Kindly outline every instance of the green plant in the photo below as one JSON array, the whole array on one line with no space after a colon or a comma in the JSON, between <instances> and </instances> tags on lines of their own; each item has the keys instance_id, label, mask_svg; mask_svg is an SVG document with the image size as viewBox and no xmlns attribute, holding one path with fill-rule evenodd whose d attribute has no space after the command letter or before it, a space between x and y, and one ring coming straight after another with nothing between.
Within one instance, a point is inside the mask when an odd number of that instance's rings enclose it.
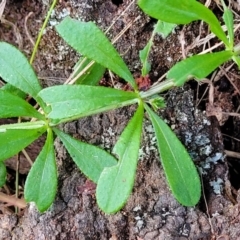
<instances>
[{"instance_id":1,"label":"green plant","mask_svg":"<svg viewBox=\"0 0 240 240\"><path fill-rule=\"evenodd\" d=\"M34 98L40 107L38 111L20 97L6 89L0 89L0 99L1 105L0 118L19 117L29 117L32 121L0 126L0 183L3 184L6 174L6 170L2 162L17 153L43 134L47 132L47 138L44 146L32 167L27 178L24 192L26 201L34 201L40 211L45 211L53 202L56 194L57 184L57 177L56 162L53 144L54 134L59 137L79 169L90 179L97 184L96 196L99 207L106 213L114 213L123 207L132 191L137 165L144 114L145 109L153 125L157 140L161 161L170 187L177 200L185 206L193 206L199 201L201 189L198 173L187 151L166 123L151 109L150 105L155 109L164 105L161 97L157 94L176 86L180 86L192 78L200 79L205 77L221 64L231 58L239 63L238 48L233 46L232 16L230 11L225 7L224 17L229 33L229 40L222 30L220 25L213 13L201 4L193 0L177 1L139 0L139 5L146 13L165 22L177 24L185 24L197 19L201 19L207 22L212 30L226 46L226 50L216 53L211 53L191 57L176 64L167 74L167 80L151 88L145 92L140 92L131 73L120 56L106 37L93 22L81 22L66 17L57 27L57 31L66 42L85 57L76 66L72 77L81 85L62 85L42 89L32 68L25 57L14 47L6 43L0 43L0 76L9 84ZM120 136L112 151L113 155L95 146L77 140L57 128L58 124L68 122L82 117L133 104L139 105L135 113ZM133 88L132 92L98 86L94 86L99 80L105 68L110 70L128 82ZM150 38L149 46L143 52L141 58L143 65L143 74L147 74L150 69L147 63L148 56L152 42ZM88 73L82 76L82 74L88 69Z\"/></svg>"}]
</instances>

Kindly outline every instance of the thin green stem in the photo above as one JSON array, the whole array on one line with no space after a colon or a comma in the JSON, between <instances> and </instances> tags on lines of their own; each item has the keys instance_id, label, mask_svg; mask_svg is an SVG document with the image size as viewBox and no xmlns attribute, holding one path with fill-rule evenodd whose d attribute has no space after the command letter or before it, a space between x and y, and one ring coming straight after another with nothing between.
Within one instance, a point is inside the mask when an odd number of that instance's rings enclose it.
<instances>
[{"instance_id":1,"label":"thin green stem","mask_svg":"<svg viewBox=\"0 0 240 240\"><path fill-rule=\"evenodd\" d=\"M30 60L30 64L32 64L36 54L39 44L43 34L43 32L45 29L50 17L53 10L58 0L53 0L53 1L50 8L48 12L45 20L42 26L38 35L37 40L34 47Z\"/></svg>"},{"instance_id":2,"label":"thin green stem","mask_svg":"<svg viewBox=\"0 0 240 240\"><path fill-rule=\"evenodd\" d=\"M155 94L163 92L170 89L171 88L175 86L175 85L172 79L167 79L169 80L166 80L150 88L148 91L144 92L140 92L140 95L142 99L155 95Z\"/></svg>"}]
</instances>

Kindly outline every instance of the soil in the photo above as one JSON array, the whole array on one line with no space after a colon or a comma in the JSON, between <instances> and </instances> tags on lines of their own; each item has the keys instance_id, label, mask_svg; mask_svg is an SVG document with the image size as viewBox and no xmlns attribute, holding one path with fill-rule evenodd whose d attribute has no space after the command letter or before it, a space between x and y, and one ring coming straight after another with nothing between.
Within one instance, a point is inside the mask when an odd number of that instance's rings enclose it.
<instances>
[{"instance_id":1,"label":"soil","mask_svg":"<svg viewBox=\"0 0 240 240\"><path fill-rule=\"evenodd\" d=\"M239 71L233 67L228 71L219 71L218 77L208 76L213 80L211 84L204 84L200 86L194 81L184 87L171 90L165 94L167 107L159 113L173 129L188 150L200 172L202 183L202 199L196 207L183 207L173 197L168 187L157 151L153 131L147 116L145 121L140 158L133 192L124 208L115 215L106 215L98 209L94 193L94 188L76 167L59 140L55 141L59 179L57 196L55 202L47 212L40 214L32 203L18 214L14 214L9 206L0 204L0 239L66 239L143 240L204 239L240 239L240 204L239 159L229 156L225 151L240 152L240 127L239 116L231 114L239 112L239 94L240 84L238 79ZM103 31L124 11L131 1L83 0L79 1L73 0L65 1L61 0L56 7L42 39L34 65L36 71L44 87L63 83L69 75L79 56L57 34L53 27L67 15L85 21L95 21ZM49 6L48 0L36 1L23 0L7 2L3 17L13 24L5 23L0 24L0 38L17 46L29 57L32 51L32 46L25 28L35 40ZM135 105L75 121L61 126L65 131L84 141L100 146L107 150L111 149L123 129L135 110ZM108 35L112 40L129 22L133 22L130 28L115 45L136 78L141 75L141 66L138 55L139 51L145 46L151 34L155 21L144 15L134 3L115 23ZM153 83L166 72L169 68L186 55L200 51L200 47L192 49L188 47L196 40L199 33L199 21L185 27L179 26L166 40L156 35L150 59L152 70L149 77ZM22 155L21 161L20 176L22 186L30 167ZM112 81L107 72L104 76L105 84L124 87L125 83L116 77ZM9 162L9 174L8 189L14 191L13 182L12 158ZM39 150L41 143L35 143L27 150L33 159ZM216 4L212 2L211 7L218 15L220 11ZM184 37L185 42L183 55L180 37ZM30 12L34 13L23 23ZM203 94L209 85L208 95ZM236 3L233 10L239 12ZM203 31L201 37L207 33Z\"/></svg>"}]
</instances>

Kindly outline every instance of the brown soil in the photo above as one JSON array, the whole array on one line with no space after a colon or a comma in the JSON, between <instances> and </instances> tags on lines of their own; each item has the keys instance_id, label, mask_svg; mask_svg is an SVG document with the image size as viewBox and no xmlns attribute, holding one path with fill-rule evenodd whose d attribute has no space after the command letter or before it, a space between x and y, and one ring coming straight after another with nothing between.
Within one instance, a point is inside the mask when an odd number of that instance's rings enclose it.
<instances>
[{"instance_id":1,"label":"brown soil","mask_svg":"<svg viewBox=\"0 0 240 240\"><path fill-rule=\"evenodd\" d=\"M159 113L169 124L187 148L201 172L203 196L199 204L193 208L181 206L173 197L168 187L159 159L152 129L147 118L144 124L144 132L142 142L142 153L140 157L134 189L132 195L124 208L115 215L106 215L98 209L94 194L89 188L88 181L78 170L57 138L55 143L59 176L58 193L56 200L51 208L45 214L40 214L32 203L18 215L12 213L5 205L1 204L0 213L0 239L79 239L130 240L181 239L240 239L240 219L239 215L240 193L236 190L240 187L239 180L239 159L226 157L225 150L240 152L240 143L237 139L240 135L239 117L224 114L216 115L216 109L229 113L237 113L239 105L239 81L237 77L240 71L231 68L227 74L230 80L222 72L217 82L213 82L213 90L212 98L203 95L207 85L199 87L195 81L182 88L172 90L166 93L167 107ZM89 0L70 0L60 2L55 9L40 45L34 67L44 86L60 84L68 77L78 57L76 53L59 38L53 25L60 21L67 15L86 21L93 20L104 30L119 16L131 1ZM79 139L102 147L106 149L111 149L136 107L132 106L75 121L63 126L64 130ZM37 34L49 6L48 1L35 2L27 0L8 2L3 16L18 28L18 31L8 24L0 24L0 38L17 46L29 57L33 49L26 32L24 25L24 18L33 11L27 22L27 28L34 40ZM115 45L128 65L134 76L140 77L141 69L138 53L146 44L153 28L154 21L142 13L134 4L115 24L108 35L111 39L115 36L129 23L139 16L139 18ZM179 27L166 39L156 36L152 53L150 59L152 66L150 77L153 82L163 75L168 69L183 57L179 37L184 34L186 43L185 49L193 43L199 34L199 21L185 27ZM22 183L29 168L23 156L21 160L22 168ZM27 150L33 158L39 150L39 142ZM105 82L112 84L107 73L105 73ZM214 3L211 7L219 13L218 7ZM119 79L115 77L113 85L119 84ZM206 108L211 102L214 108ZM188 54L201 49L189 50ZM8 182L10 190L13 184ZM237 86L235 90L231 81Z\"/></svg>"}]
</instances>

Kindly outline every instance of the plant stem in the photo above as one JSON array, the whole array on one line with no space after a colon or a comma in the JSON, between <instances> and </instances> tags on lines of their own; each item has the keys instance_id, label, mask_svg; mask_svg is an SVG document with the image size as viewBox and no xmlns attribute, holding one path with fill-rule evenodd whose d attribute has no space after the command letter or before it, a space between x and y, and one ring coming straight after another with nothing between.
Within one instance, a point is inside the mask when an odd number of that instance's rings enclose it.
<instances>
[{"instance_id":1,"label":"plant stem","mask_svg":"<svg viewBox=\"0 0 240 240\"><path fill-rule=\"evenodd\" d=\"M57 2L57 0L53 0L53 1L50 8L48 12L45 20L42 26L38 35L37 40L34 47L30 60L30 64L32 64L36 54L39 44L43 34L43 32L45 29L51 15L52 11L54 8Z\"/></svg>"},{"instance_id":2,"label":"plant stem","mask_svg":"<svg viewBox=\"0 0 240 240\"><path fill-rule=\"evenodd\" d=\"M165 80L165 81L158 84L150 88L148 91L144 92L140 92L141 99L142 97L143 99L149 97L158 93L164 92L165 91L175 86L175 85L172 79L167 79L169 80Z\"/></svg>"}]
</instances>

